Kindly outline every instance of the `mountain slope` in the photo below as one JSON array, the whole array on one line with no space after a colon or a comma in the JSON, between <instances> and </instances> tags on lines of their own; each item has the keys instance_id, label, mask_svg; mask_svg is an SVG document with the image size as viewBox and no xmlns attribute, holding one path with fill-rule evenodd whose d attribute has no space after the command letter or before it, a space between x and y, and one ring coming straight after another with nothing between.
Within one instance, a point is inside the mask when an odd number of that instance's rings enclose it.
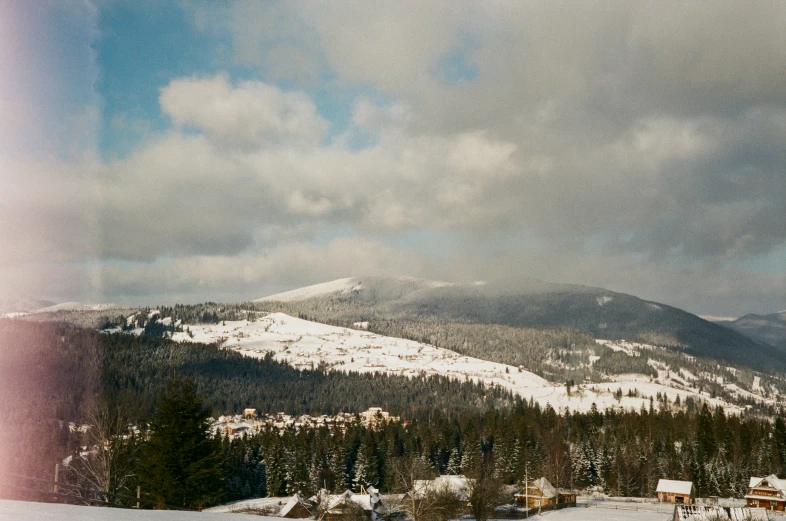
<instances>
[{"instance_id":1,"label":"mountain slope","mask_svg":"<svg viewBox=\"0 0 786 521\"><path fill-rule=\"evenodd\" d=\"M435 319L538 328L568 328L586 333L596 338L633 340L672 347L693 355L727 360L760 370L786 370L786 353L675 307L640 299L634 296L586 286L549 283L527 278L480 283L453 284L406 277L343 278L343 289L289 301L289 311L316 315L320 320L361 321L376 317L414 320ZM266 297L260 304L272 304L272 297Z\"/></svg>"},{"instance_id":2,"label":"mountain slope","mask_svg":"<svg viewBox=\"0 0 786 521\"><path fill-rule=\"evenodd\" d=\"M724 325L755 340L774 346L786 351L786 310L779 312L765 315L753 314L748 314L732 321L720 322Z\"/></svg>"}]
</instances>

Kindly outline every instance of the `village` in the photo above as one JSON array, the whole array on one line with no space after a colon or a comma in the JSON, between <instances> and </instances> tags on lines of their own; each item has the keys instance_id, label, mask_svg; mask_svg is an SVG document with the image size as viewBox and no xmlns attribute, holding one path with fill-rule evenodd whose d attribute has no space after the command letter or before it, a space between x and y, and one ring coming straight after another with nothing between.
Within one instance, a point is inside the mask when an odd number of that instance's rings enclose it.
<instances>
[{"instance_id":1,"label":"village","mask_svg":"<svg viewBox=\"0 0 786 521\"><path fill-rule=\"evenodd\" d=\"M495 503L488 514L490 519L521 519L552 514L553 521L564 518L556 513L565 509L581 509L582 514L589 512L584 509L622 513L625 519L688 521L762 521L786 515L786 480L774 475L750 478L746 495L741 498L697 498L693 482L660 478L657 487L657 498L628 498L610 497L597 491L581 491L554 486L546 477L540 477L517 486L503 485L492 493L483 490L476 480L462 475L441 475L431 480L413 480L410 484L410 491L402 494L383 494L373 486L363 487L358 491L347 490L340 494L332 494L323 489L309 499L300 495L243 500L207 509L212 512L242 513L292 519L317 519L327 521L379 521L391 519L430 519L419 515L428 510L427 504L440 503L443 510L445 500L454 504L449 509L458 519L468 517L479 494L485 494ZM255 408L246 408L242 415L221 416L212 423L212 432L230 439L254 435L266 429L293 430L320 428L345 431L353 422L368 428L379 428L390 422L408 424L379 407L371 407L358 414L340 412L335 415L291 415L281 412L274 414L259 414ZM566 511L564 519L577 519Z\"/></svg>"},{"instance_id":2,"label":"village","mask_svg":"<svg viewBox=\"0 0 786 521\"><path fill-rule=\"evenodd\" d=\"M280 431L290 428L297 430L304 429L325 427L331 430L337 429L344 430L355 421L367 428L375 428L388 422L399 423L401 419L378 407L370 407L369 409L358 414L345 413L341 412L333 416L323 415L317 416L303 415L295 416L284 413L258 415L257 410L253 408L246 408L242 415L226 416L220 416L213 422L212 429L213 433L225 435L231 439L248 435L253 435L267 428L276 428Z\"/></svg>"},{"instance_id":3,"label":"village","mask_svg":"<svg viewBox=\"0 0 786 521\"><path fill-rule=\"evenodd\" d=\"M309 499L296 495L290 497L250 499L210 508L208 512L242 513L293 519L315 519L327 521L349 520L381 521L391 519L477 519L475 503L491 499L511 499L509 503L490 507L487 519L511 520L515 519L586 520L614 520L619 519L689 521L766 521L783 517L786 503L786 480L775 476L751 477L747 494L742 498L696 498L693 482L659 479L656 498L629 498L609 497L598 493L588 494L553 486L544 476L520 486L504 486L503 490L491 492L482 488L477 480L461 475L442 475L430 480L413 480L411 491L401 494L381 494L374 486L364 487L358 492L348 490L341 494L331 494L324 490ZM439 504L441 509L453 512L453 517L428 516L429 506ZM454 503L452 507L445 507L446 498Z\"/></svg>"}]
</instances>

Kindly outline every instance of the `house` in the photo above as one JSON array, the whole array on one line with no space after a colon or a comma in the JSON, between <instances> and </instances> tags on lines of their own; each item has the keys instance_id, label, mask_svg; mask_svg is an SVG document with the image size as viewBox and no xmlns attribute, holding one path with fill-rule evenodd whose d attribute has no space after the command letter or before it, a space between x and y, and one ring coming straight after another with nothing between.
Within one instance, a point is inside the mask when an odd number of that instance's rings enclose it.
<instances>
[{"instance_id":1,"label":"house","mask_svg":"<svg viewBox=\"0 0 786 521\"><path fill-rule=\"evenodd\" d=\"M257 417L257 410L254 408L245 408L243 414L244 418L253 419Z\"/></svg>"},{"instance_id":2,"label":"house","mask_svg":"<svg viewBox=\"0 0 786 521\"><path fill-rule=\"evenodd\" d=\"M353 517L354 511L351 515L350 510L358 511L362 511L365 517L369 521L377 521L380 511L383 507L379 491L370 485L368 489L359 494L357 494L349 490L339 495L332 495L322 494L322 502L325 504L323 516L319 518L328 521L337 521L349 517Z\"/></svg>"},{"instance_id":3,"label":"house","mask_svg":"<svg viewBox=\"0 0 786 521\"><path fill-rule=\"evenodd\" d=\"M660 479L657 486L656 490L659 502L668 503L687 504L691 504L695 503L695 490L692 482L688 481L680 481L676 480Z\"/></svg>"},{"instance_id":4,"label":"house","mask_svg":"<svg viewBox=\"0 0 786 521\"><path fill-rule=\"evenodd\" d=\"M226 434L232 436L238 436L244 434L250 433L251 429L250 425L243 423L228 423L225 428Z\"/></svg>"},{"instance_id":5,"label":"house","mask_svg":"<svg viewBox=\"0 0 786 521\"><path fill-rule=\"evenodd\" d=\"M469 504L469 497L473 480L461 475L442 475L432 480L415 480L413 484L413 493L416 500L422 498L426 493L447 490L455 494L457 500L463 503L465 506Z\"/></svg>"},{"instance_id":6,"label":"house","mask_svg":"<svg viewBox=\"0 0 786 521\"><path fill-rule=\"evenodd\" d=\"M576 505L576 492L572 490L562 489L555 488L544 476L531 482L518 493L514 496L516 504L526 508L549 509L558 509Z\"/></svg>"},{"instance_id":7,"label":"house","mask_svg":"<svg viewBox=\"0 0 786 521\"><path fill-rule=\"evenodd\" d=\"M280 518L301 519L311 518L313 514L313 506L298 495L295 495L282 507L278 515Z\"/></svg>"},{"instance_id":8,"label":"house","mask_svg":"<svg viewBox=\"0 0 786 521\"><path fill-rule=\"evenodd\" d=\"M759 477L751 477L749 482L748 493L744 496L747 502L750 507L761 507L768 510L779 511L783 511L786 504L786 480L780 479L776 475L771 475L763 478Z\"/></svg>"}]
</instances>

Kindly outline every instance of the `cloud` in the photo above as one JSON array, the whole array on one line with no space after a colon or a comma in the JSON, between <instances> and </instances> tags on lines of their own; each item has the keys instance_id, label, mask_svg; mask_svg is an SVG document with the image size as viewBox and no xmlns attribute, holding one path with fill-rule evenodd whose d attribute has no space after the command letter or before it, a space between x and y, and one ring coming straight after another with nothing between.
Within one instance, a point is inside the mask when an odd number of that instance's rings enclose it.
<instances>
[{"instance_id":1,"label":"cloud","mask_svg":"<svg viewBox=\"0 0 786 521\"><path fill-rule=\"evenodd\" d=\"M293 286L357 272L425 274L437 278L488 279L486 274L530 272L547 280L599 284L721 314L719 299L750 307L784 298L780 263L786 243L786 150L786 83L777 64L786 62L786 6L771 2L717 2L711 9L683 3L456 3L400 2L394 4L235 1L227 5L185 3L201 35L213 40L220 66L206 75L188 71L160 86L160 114L171 120L171 127L153 131L139 123L140 144L128 154L102 163L86 154L62 165L47 163L45 176L16 178L9 189L15 203L0 209L0 217L18 225L0 233L19 248L3 253L6 264L45 257L73 264L97 262L105 275L101 282L114 294L155 292L155 283L185 293L190 283L210 291L244 291L244 285ZM462 81L451 81L443 67L456 69ZM34 161L10 167L35 173ZM330 259L334 270L319 264L318 258ZM418 245L417 236L434 238Z\"/></svg>"},{"instance_id":2,"label":"cloud","mask_svg":"<svg viewBox=\"0 0 786 521\"><path fill-rule=\"evenodd\" d=\"M327 122L318 114L315 104L305 94L294 92L284 92L277 88L259 81L244 81L233 87L225 75L208 78L190 78L173 80L161 90L160 102L162 111L172 119L176 125L183 127L194 127L203 131L214 140L234 147L258 147L268 144L289 144L316 145L323 139L328 126Z\"/></svg>"}]
</instances>

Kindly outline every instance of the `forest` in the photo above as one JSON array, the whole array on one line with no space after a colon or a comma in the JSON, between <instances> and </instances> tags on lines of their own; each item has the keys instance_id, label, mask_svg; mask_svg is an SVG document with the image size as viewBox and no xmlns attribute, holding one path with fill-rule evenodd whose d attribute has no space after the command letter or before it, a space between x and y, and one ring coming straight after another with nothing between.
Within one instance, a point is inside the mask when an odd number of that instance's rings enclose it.
<instances>
[{"instance_id":1,"label":"forest","mask_svg":"<svg viewBox=\"0 0 786 521\"><path fill-rule=\"evenodd\" d=\"M79 457L79 447L87 444L91 430L70 429L68 422L90 425L96 405L119 412L127 433L130 424L143 434L156 411L167 381L177 378L191 378L206 413L214 415L253 406L261 412L313 413L358 412L372 405L381 405L407 421L373 429L355 423L344 431L321 428L279 431L274 428L249 437L216 440L223 493L211 502L296 493L309 494L322 487L338 490L372 484L384 491L397 490L392 470L402 458L415 458L425 463L432 473L472 473L485 466L502 482L514 485L527 476L546 476L555 486L601 490L613 495L653 497L658 478L694 480L699 495L741 496L750 476L786 473L786 424L780 414L767 418L733 416L690 400L678 407L665 400L650 400L650 406L637 411L608 410L573 413L521 400L499 390L437 378L413 379L296 370L269 359L251 360L215 346L175 343L160 337L103 334L65 324L0 320L0 343L5 350L0 399L3 446L13 448L2 462L4 472L21 472L33 478L51 479L53 466L69 455ZM136 488L133 478L122 485L128 494ZM145 451L139 451L136 464L142 465ZM13 497L29 497L20 489ZM135 438L144 445L145 435Z\"/></svg>"}]
</instances>

